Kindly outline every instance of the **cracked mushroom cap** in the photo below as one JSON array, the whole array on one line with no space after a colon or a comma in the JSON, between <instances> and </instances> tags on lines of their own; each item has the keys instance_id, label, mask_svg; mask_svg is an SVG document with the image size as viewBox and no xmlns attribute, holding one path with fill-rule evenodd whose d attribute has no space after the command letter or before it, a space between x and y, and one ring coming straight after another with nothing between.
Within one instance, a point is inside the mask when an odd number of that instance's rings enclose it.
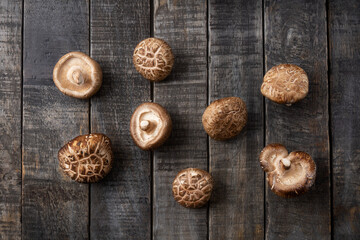
<instances>
[{"instance_id":1,"label":"cracked mushroom cap","mask_svg":"<svg viewBox=\"0 0 360 240\"><path fill-rule=\"evenodd\" d=\"M213 179L211 175L207 172L203 170L195 168L188 168L179 172L173 182L172 188L174 199L181 205L188 208L199 208L205 205L208 201L210 199L213 187Z\"/></svg>"},{"instance_id":2,"label":"cracked mushroom cap","mask_svg":"<svg viewBox=\"0 0 360 240\"><path fill-rule=\"evenodd\" d=\"M288 152L284 146L280 144L268 144L262 151L260 155L260 165L267 174L267 180L270 187L273 192L278 195L285 198L294 197L306 192L314 184L316 175L316 165L310 155L304 152L299 151L295 151L288 154Z\"/></svg>"},{"instance_id":3,"label":"cracked mushroom cap","mask_svg":"<svg viewBox=\"0 0 360 240\"><path fill-rule=\"evenodd\" d=\"M306 73L303 69L296 65L290 64L281 64L271 68L264 76L263 83L261 87L261 91L264 96L277 103L283 104L290 105L302 99L307 95L309 86L309 82L308 77Z\"/></svg>"},{"instance_id":4,"label":"cracked mushroom cap","mask_svg":"<svg viewBox=\"0 0 360 240\"><path fill-rule=\"evenodd\" d=\"M61 57L55 66L53 72L53 80L55 84L60 91L66 95L77 98L84 99L89 98L93 95L100 89L102 82L102 71L99 64L94 60L87 55L83 53L79 52L70 52Z\"/></svg>"},{"instance_id":5,"label":"cracked mushroom cap","mask_svg":"<svg viewBox=\"0 0 360 240\"><path fill-rule=\"evenodd\" d=\"M133 62L137 71L145 78L151 81L160 81L166 78L170 73L172 69L174 62L174 57L170 46L164 41L160 39L156 38L147 38L139 43L136 47L133 54Z\"/></svg>"},{"instance_id":6,"label":"cracked mushroom cap","mask_svg":"<svg viewBox=\"0 0 360 240\"><path fill-rule=\"evenodd\" d=\"M247 111L245 102L241 98L237 97L227 97L215 101L210 104L206 109L203 114L202 119L202 123L205 130L210 137L216 140L225 140L234 137L239 134L246 124L247 120Z\"/></svg>"},{"instance_id":7,"label":"cracked mushroom cap","mask_svg":"<svg viewBox=\"0 0 360 240\"><path fill-rule=\"evenodd\" d=\"M109 138L103 134L95 133L94 134L82 135L75 138L66 144L59 150L58 155L59 163L65 174L75 181L83 183L92 182L97 182L106 176L111 171L113 159L113 154L111 146L111 142Z\"/></svg>"},{"instance_id":8,"label":"cracked mushroom cap","mask_svg":"<svg viewBox=\"0 0 360 240\"><path fill-rule=\"evenodd\" d=\"M147 150L154 149L160 146L167 140L171 133L172 127L172 123L171 118L167 111L160 105L156 103L143 103L136 108L131 118L130 123L130 129L131 135L136 145L143 150Z\"/></svg>"}]
</instances>

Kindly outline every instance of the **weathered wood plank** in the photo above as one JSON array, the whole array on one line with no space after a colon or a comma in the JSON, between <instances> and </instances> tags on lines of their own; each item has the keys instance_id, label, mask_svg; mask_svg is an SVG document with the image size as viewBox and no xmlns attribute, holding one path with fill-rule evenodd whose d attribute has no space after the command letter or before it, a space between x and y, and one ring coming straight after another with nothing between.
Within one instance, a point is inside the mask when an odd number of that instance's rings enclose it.
<instances>
[{"instance_id":1,"label":"weathered wood plank","mask_svg":"<svg viewBox=\"0 0 360 240\"><path fill-rule=\"evenodd\" d=\"M259 153L263 147L264 124L263 119L263 98L259 91L263 74L263 50L262 27L262 1L223 1L211 0L209 7L209 49L209 88L210 102L223 97L234 96L240 97L246 102L248 113L248 123L239 136L229 141L217 141L210 139L210 170L216 181L216 185L210 207L209 223L210 239L264 239L264 191L263 172L257 160Z\"/></svg>"},{"instance_id":2,"label":"weathered wood plank","mask_svg":"<svg viewBox=\"0 0 360 240\"><path fill-rule=\"evenodd\" d=\"M132 141L129 129L130 117L137 106L143 102L150 101L150 83L137 73L132 62L132 54L135 47L141 40L150 36L150 5L148 0L136 1L107 1L93 0L91 4L91 56L98 61L103 70L104 81L101 90L91 101L91 126L92 132L103 132L112 140L115 157L115 163L111 173L100 183L91 185L91 208L90 235L92 239L150 239L151 233L151 167L150 154L139 149Z\"/></svg>"},{"instance_id":3,"label":"weathered wood plank","mask_svg":"<svg viewBox=\"0 0 360 240\"><path fill-rule=\"evenodd\" d=\"M186 209L175 202L172 195L172 182L178 172L184 168L193 167L207 170L207 136L201 125L201 116L207 105L207 23L206 19L207 7L206 1L173 1L154 1L154 36L161 38L168 42L172 48L175 56L175 62L172 74L162 82L154 84L154 101L164 106L169 112L173 121L173 133L165 145L154 151L154 186L153 209L153 239L205 239L208 233L207 224L207 206L200 209Z\"/></svg>"},{"instance_id":4,"label":"weathered wood plank","mask_svg":"<svg viewBox=\"0 0 360 240\"><path fill-rule=\"evenodd\" d=\"M273 66L282 63L291 63L299 65L307 72L310 83L308 96L300 102L289 107L266 100L266 143L278 142L285 144L289 151L300 150L310 153L317 165L317 178L314 188L303 196L293 199L284 199L277 196L267 187L266 200L266 239L329 239L331 230L330 205L329 151L328 114L328 91L327 56L326 9L325 1L305 1L292 0L270 1L266 0L265 5L265 57L266 71Z\"/></svg>"},{"instance_id":5,"label":"weathered wood plank","mask_svg":"<svg viewBox=\"0 0 360 240\"><path fill-rule=\"evenodd\" d=\"M22 73L21 58L21 47L22 11L22 0L13 1L0 1L0 98L0 127L1 131L0 140L0 194L0 239L21 239L21 89L22 85L21 80Z\"/></svg>"},{"instance_id":6,"label":"weathered wood plank","mask_svg":"<svg viewBox=\"0 0 360 240\"><path fill-rule=\"evenodd\" d=\"M53 67L61 56L67 52L76 50L88 53L89 46L88 1L52 1L26 0L24 4L24 45L23 74L24 78L23 101L23 148L22 193L23 197L22 220L22 239L88 239L88 185L73 182L63 175L58 165L57 154L59 148L69 140L78 135L87 133L89 128L88 118L89 108L88 101L71 98L62 94L53 83L52 76Z\"/></svg>"},{"instance_id":7,"label":"weathered wood plank","mask_svg":"<svg viewBox=\"0 0 360 240\"><path fill-rule=\"evenodd\" d=\"M346 2L335 0L329 1L328 23L329 35L330 65L330 92L332 147L333 187L333 225L334 239L360 239L360 189L359 185L360 179L360 131L359 127L360 119L360 94L360 74L359 70L360 60L360 2L355 0Z\"/></svg>"}]
</instances>

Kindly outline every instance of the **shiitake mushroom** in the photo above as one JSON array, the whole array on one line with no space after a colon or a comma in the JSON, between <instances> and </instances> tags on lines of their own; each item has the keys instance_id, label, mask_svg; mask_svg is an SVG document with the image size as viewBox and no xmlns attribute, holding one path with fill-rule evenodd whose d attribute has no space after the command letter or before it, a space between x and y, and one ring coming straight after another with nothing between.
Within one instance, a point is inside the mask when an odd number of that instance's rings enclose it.
<instances>
[{"instance_id":1,"label":"shiitake mushroom","mask_svg":"<svg viewBox=\"0 0 360 240\"><path fill-rule=\"evenodd\" d=\"M143 77L151 81L155 82L160 81L166 78L171 72L174 62L174 56L172 52L171 48L168 43L161 39L157 38L147 38L139 43L136 47L133 54L133 62L136 69Z\"/></svg>"},{"instance_id":2,"label":"shiitake mushroom","mask_svg":"<svg viewBox=\"0 0 360 240\"><path fill-rule=\"evenodd\" d=\"M64 173L72 179L78 182L84 183L97 182L104 178L111 170L113 162L113 154L110 139L106 135L99 133L91 133L93 134L81 135L71 140L60 149L58 153L58 158L60 166Z\"/></svg>"},{"instance_id":3,"label":"shiitake mushroom","mask_svg":"<svg viewBox=\"0 0 360 240\"><path fill-rule=\"evenodd\" d=\"M205 130L210 137L216 140L224 140L232 138L239 134L246 124L247 122L247 111L245 102L241 98L237 97L228 97L226 98L218 99L210 104L206 109L203 114L202 119L202 123Z\"/></svg>"},{"instance_id":4,"label":"shiitake mushroom","mask_svg":"<svg viewBox=\"0 0 360 240\"><path fill-rule=\"evenodd\" d=\"M267 173L267 181L272 191L279 196L287 198L291 197L295 197L308 191L315 181L316 175L316 165L310 155L301 151L295 151L288 154L287 150L283 145L275 143L267 145L262 151L259 158L262 169Z\"/></svg>"},{"instance_id":5,"label":"shiitake mushroom","mask_svg":"<svg viewBox=\"0 0 360 240\"><path fill-rule=\"evenodd\" d=\"M213 187L213 179L211 175L207 172L203 170L195 168L188 168L179 172L175 178L173 182L172 189L173 195L175 200L181 205L188 208L199 208L205 205L210 199Z\"/></svg>"},{"instance_id":6,"label":"shiitake mushroom","mask_svg":"<svg viewBox=\"0 0 360 240\"><path fill-rule=\"evenodd\" d=\"M171 133L172 127L172 123L171 118L169 114L164 107L156 103L152 103L144 103L138 106L135 110L131 118L130 123L130 132L134 142L138 147L144 150L149 150L154 149L160 146L167 140Z\"/></svg>"},{"instance_id":7,"label":"shiitake mushroom","mask_svg":"<svg viewBox=\"0 0 360 240\"><path fill-rule=\"evenodd\" d=\"M271 68L264 76L263 83L261 87L261 91L263 95L272 101L281 104L285 104L289 106L294 103L306 97L309 87L309 82L308 77L306 73L303 69L296 65L292 64L281 64Z\"/></svg>"},{"instance_id":8,"label":"shiitake mushroom","mask_svg":"<svg viewBox=\"0 0 360 240\"><path fill-rule=\"evenodd\" d=\"M61 57L55 66L53 72L53 80L55 84L60 91L66 95L77 98L84 99L90 98L92 96L100 89L102 82L102 71L100 65L94 60L84 53L80 52L70 52Z\"/></svg>"}]
</instances>

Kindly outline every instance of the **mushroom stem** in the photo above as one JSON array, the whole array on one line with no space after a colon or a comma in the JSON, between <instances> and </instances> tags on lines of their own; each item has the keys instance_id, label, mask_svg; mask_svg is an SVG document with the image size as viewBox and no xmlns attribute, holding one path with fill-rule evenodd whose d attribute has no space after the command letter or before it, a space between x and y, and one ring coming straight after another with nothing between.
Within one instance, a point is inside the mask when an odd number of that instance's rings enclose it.
<instances>
[{"instance_id":1,"label":"mushroom stem","mask_svg":"<svg viewBox=\"0 0 360 240\"><path fill-rule=\"evenodd\" d=\"M291 165L290 159L289 161L287 158L282 158L281 161L285 169L289 169Z\"/></svg>"},{"instance_id":2,"label":"mushroom stem","mask_svg":"<svg viewBox=\"0 0 360 240\"><path fill-rule=\"evenodd\" d=\"M144 131L147 131L150 127L150 122L148 120L144 120L140 122L140 129Z\"/></svg>"},{"instance_id":3,"label":"mushroom stem","mask_svg":"<svg viewBox=\"0 0 360 240\"><path fill-rule=\"evenodd\" d=\"M79 70L75 70L74 72L73 70L72 77L73 82L79 85L83 84L84 82L84 78L82 72Z\"/></svg>"}]
</instances>

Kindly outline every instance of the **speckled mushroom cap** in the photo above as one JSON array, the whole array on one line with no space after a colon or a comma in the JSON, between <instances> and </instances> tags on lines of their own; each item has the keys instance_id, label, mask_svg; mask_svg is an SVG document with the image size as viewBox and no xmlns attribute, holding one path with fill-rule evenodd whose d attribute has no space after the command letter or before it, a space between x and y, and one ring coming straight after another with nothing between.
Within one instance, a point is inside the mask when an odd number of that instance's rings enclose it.
<instances>
[{"instance_id":1,"label":"speckled mushroom cap","mask_svg":"<svg viewBox=\"0 0 360 240\"><path fill-rule=\"evenodd\" d=\"M172 188L174 199L181 205L188 208L199 208L205 205L208 201L210 199L213 187L213 179L211 175L207 172L203 170L195 168L188 168L179 172L173 182L173 186Z\"/></svg>"},{"instance_id":2,"label":"speckled mushroom cap","mask_svg":"<svg viewBox=\"0 0 360 240\"><path fill-rule=\"evenodd\" d=\"M130 132L133 139L136 145L140 148L144 150L154 149L162 145L167 139L170 136L172 128L172 123L171 118L168 112L160 105L156 103L143 103L136 108L131 118L130 123Z\"/></svg>"},{"instance_id":3,"label":"speckled mushroom cap","mask_svg":"<svg viewBox=\"0 0 360 240\"><path fill-rule=\"evenodd\" d=\"M139 43L136 47L133 54L133 62L137 71L145 78L151 81L160 81L166 78L170 73L172 69L174 62L174 57L170 46L164 41L160 39L156 38L147 38Z\"/></svg>"},{"instance_id":4,"label":"speckled mushroom cap","mask_svg":"<svg viewBox=\"0 0 360 240\"><path fill-rule=\"evenodd\" d=\"M79 52L70 52L61 57L55 66L53 72L53 80L55 84L60 91L66 95L77 98L84 99L89 98L93 95L100 89L102 82L102 71L99 64L94 60L87 55L83 53Z\"/></svg>"},{"instance_id":5,"label":"speckled mushroom cap","mask_svg":"<svg viewBox=\"0 0 360 240\"><path fill-rule=\"evenodd\" d=\"M303 69L296 65L290 64L281 64L271 68L264 76L263 83L261 87L261 91L264 96L277 103L283 104L290 105L302 99L307 95L308 91L309 81L306 73Z\"/></svg>"},{"instance_id":6,"label":"speckled mushroom cap","mask_svg":"<svg viewBox=\"0 0 360 240\"><path fill-rule=\"evenodd\" d=\"M89 182L97 182L106 176L111 171L113 159L113 154L111 146L111 142L109 138L103 134L95 133L94 134L82 135L75 138L66 144L59 150L58 155L59 163L65 174L75 181L84 183Z\"/></svg>"},{"instance_id":7,"label":"speckled mushroom cap","mask_svg":"<svg viewBox=\"0 0 360 240\"><path fill-rule=\"evenodd\" d=\"M247 120L247 111L245 102L241 98L237 97L227 97L215 101L210 104L206 109L203 114L202 119L202 123L205 130L210 137L216 140L225 140L234 137L239 134L246 124Z\"/></svg>"},{"instance_id":8,"label":"speckled mushroom cap","mask_svg":"<svg viewBox=\"0 0 360 240\"><path fill-rule=\"evenodd\" d=\"M315 181L316 173L316 165L310 155L304 152L299 151L295 151L288 154L288 152L284 146L280 144L268 144L262 151L260 155L260 165L267 174L267 180L271 190L279 196L288 198L297 196L308 191Z\"/></svg>"}]
</instances>

